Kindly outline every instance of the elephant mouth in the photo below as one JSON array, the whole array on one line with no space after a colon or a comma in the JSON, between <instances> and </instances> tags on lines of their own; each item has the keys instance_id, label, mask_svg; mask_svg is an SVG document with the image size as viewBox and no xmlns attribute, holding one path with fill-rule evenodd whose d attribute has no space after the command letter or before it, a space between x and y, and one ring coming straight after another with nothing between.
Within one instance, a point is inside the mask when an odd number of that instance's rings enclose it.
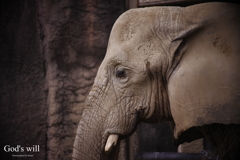
<instances>
[{"instance_id":1,"label":"elephant mouth","mask_svg":"<svg viewBox=\"0 0 240 160\"><path fill-rule=\"evenodd\" d=\"M106 153L110 153L112 150L117 144L119 136L118 134L110 134L108 137L105 147L105 151Z\"/></svg>"}]
</instances>

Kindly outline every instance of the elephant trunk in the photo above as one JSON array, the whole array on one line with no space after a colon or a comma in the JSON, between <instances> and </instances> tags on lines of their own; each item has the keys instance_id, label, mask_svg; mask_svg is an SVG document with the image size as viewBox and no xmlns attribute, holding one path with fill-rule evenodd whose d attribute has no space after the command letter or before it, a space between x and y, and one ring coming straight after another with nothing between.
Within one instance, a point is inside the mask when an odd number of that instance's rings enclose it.
<instances>
[{"instance_id":1,"label":"elephant trunk","mask_svg":"<svg viewBox=\"0 0 240 160\"><path fill-rule=\"evenodd\" d=\"M78 127L76 136L74 144L73 155L73 160L112 160L117 159L120 144L120 140L118 140L119 135L123 137L126 135L130 135L135 129L140 112L134 107L138 102L132 100L134 96L129 96L125 98L118 98L114 89L112 83L108 83L108 79L101 74L97 77L90 93L86 101L86 106L83 112L81 120ZM126 109L129 112L125 112Z\"/></svg>"},{"instance_id":2,"label":"elephant trunk","mask_svg":"<svg viewBox=\"0 0 240 160\"><path fill-rule=\"evenodd\" d=\"M106 120L109 114L107 110L102 108L107 105L104 105L102 101L104 94L99 94L101 91L93 89L89 95L86 103L86 107L83 112L81 120L78 127L76 136L74 144L73 155L73 160L110 160L117 159L119 147L118 139L118 135L110 135L106 126ZM112 152L112 148L116 148L113 150Z\"/></svg>"},{"instance_id":3,"label":"elephant trunk","mask_svg":"<svg viewBox=\"0 0 240 160\"><path fill-rule=\"evenodd\" d=\"M83 113L82 118L80 122L77 130L77 134L75 139L73 153L73 160L91 160L108 159L107 155L103 155L103 148L105 147L102 147L107 135L104 135L103 130L102 124L99 122L102 122L103 116L102 118L99 114L97 117L98 112L94 109L85 109Z\"/></svg>"}]
</instances>

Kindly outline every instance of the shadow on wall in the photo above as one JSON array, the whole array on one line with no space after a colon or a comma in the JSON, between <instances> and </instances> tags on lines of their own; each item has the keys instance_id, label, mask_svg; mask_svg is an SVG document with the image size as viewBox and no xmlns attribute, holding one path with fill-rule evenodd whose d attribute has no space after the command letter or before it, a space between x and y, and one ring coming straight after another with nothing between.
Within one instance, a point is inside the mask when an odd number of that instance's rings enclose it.
<instances>
[{"instance_id":1,"label":"shadow on wall","mask_svg":"<svg viewBox=\"0 0 240 160\"><path fill-rule=\"evenodd\" d=\"M173 132L171 127L170 126L169 122L163 122L155 124L151 124L141 123L138 127L138 132L139 138L141 141L139 147L139 151L140 153L147 152L177 152L177 148L174 146L173 137Z\"/></svg>"}]
</instances>

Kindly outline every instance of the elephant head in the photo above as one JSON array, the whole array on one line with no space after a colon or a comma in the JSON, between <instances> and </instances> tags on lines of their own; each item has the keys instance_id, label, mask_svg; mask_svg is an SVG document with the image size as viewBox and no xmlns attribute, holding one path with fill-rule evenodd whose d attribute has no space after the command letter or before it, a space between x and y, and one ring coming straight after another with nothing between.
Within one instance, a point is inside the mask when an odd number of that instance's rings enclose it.
<instances>
[{"instance_id":1,"label":"elephant head","mask_svg":"<svg viewBox=\"0 0 240 160\"><path fill-rule=\"evenodd\" d=\"M232 113L233 110L237 110L238 106L232 107L239 103L240 87L239 59L240 61L239 47L236 50L236 46L237 41L232 43L224 42L227 47L224 54L220 45L224 43L222 40L231 34L231 39L237 40L237 37L233 33L237 34L239 39L239 25L236 27L235 21L239 15L229 14L223 18L226 13L236 13L238 8L230 4L218 3L207 3L184 8L178 7L155 7L129 10L119 17L112 29L106 55L99 69L92 88L86 101L86 107L84 111L78 128L74 146L73 159L89 160L108 159L110 154L107 153L118 143L118 139L121 139L133 133L137 125L140 121L151 122L157 122L169 120L174 120L175 125L174 134L176 139L180 138L182 133L192 127L213 123L240 123L239 112ZM222 30L226 23L232 27L226 33L222 34ZM221 112L224 108L227 113L232 114L232 117L226 116ZM227 104L230 109L225 109ZM221 91L227 91L221 94ZM226 78L229 76L234 78Z\"/></svg>"}]
</instances>

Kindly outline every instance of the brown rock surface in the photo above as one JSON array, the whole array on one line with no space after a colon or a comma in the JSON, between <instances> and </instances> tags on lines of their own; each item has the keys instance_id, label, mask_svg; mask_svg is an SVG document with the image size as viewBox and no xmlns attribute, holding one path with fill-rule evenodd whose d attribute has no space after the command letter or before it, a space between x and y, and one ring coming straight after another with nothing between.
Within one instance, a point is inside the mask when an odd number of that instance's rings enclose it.
<instances>
[{"instance_id":1,"label":"brown rock surface","mask_svg":"<svg viewBox=\"0 0 240 160\"><path fill-rule=\"evenodd\" d=\"M46 0L38 1L26 1L13 1L1 2L1 10L0 51L1 55L0 62L0 92L1 156L4 159L15 159L12 154L29 154L40 160L45 159L71 159L72 148L77 126L79 122L84 105L85 98L90 89L97 70L105 54L109 35L112 26L117 17L124 11L124 1L117 0L113 1L62 0L55 2ZM13 152L6 153L3 149L4 146L9 144L11 146L21 145L21 147L25 147L36 145L40 145L40 152Z\"/></svg>"}]
</instances>

